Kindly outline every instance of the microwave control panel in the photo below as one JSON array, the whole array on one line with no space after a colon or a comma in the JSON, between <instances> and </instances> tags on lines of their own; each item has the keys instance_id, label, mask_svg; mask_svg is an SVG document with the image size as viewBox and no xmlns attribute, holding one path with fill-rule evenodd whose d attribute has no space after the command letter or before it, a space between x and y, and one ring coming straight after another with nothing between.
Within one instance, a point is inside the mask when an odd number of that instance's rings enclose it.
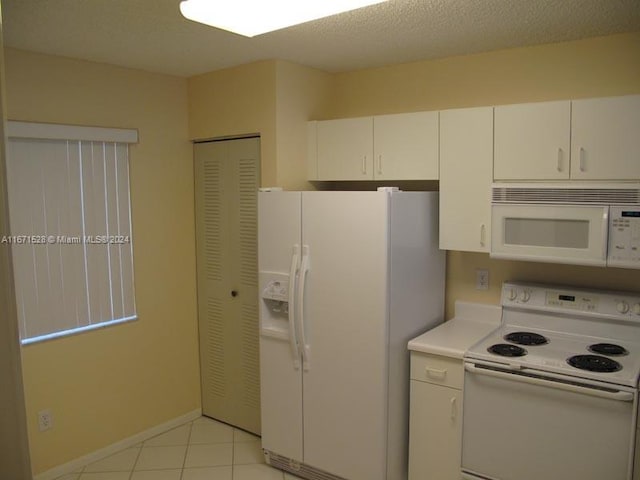
<instances>
[{"instance_id":1,"label":"microwave control panel","mask_svg":"<svg viewBox=\"0 0 640 480\"><path fill-rule=\"evenodd\" d=\"M609 242L608 265L630 268L640 268L640 206L611 206L609 213Z\"/></svg>"}]
</instances>

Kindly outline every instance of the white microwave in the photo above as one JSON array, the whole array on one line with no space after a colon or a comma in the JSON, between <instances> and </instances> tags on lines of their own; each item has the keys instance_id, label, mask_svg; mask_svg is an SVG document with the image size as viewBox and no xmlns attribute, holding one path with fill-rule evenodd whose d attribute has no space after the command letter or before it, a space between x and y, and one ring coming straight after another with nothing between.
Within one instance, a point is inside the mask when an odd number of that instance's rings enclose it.
<instances>
[{"instance_id":1,"label":"white microwave","mask_svg":"<svg viewBox=\"0 0 640 480\"><path fill-rule=\"evenodd\" d=\"M490 254L493 258L640 269L640 184L598 184L570 183L566 184L493 184L492 189L492 229Z\"/></svg>"}]
</instances>

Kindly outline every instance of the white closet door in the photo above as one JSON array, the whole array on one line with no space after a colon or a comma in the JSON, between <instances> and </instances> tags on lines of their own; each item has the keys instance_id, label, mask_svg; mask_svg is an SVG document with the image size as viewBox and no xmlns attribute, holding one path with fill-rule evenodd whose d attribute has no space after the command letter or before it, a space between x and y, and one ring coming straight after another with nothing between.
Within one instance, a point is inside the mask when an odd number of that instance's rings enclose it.
<instances>
[{"instance_id":1,"label":"white closet door","mask_svg":"<svg viewBox=\"0 0 640 480\"><path fill-rule=\"evenodd\" d=\"M259 174L259 138L244 139L196 144L194 148L196 189L196 214L198 299L203 414L256 433L260 432L260 408L257 288L257 193Z\"/></svg>"}]
</instances>

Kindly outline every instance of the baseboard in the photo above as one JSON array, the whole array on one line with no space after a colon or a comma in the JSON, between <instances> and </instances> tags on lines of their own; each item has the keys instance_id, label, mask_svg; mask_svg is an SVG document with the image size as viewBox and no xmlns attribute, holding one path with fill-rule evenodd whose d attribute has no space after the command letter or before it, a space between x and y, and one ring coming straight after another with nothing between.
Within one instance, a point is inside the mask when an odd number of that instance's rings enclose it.
<instances>
[{"instance_id":1,"label":"baseboard","mask_svg":"<svg viewBox=\"0 0 640 480\"><path fill-rule=\"evenodd\" d=\"M186 414L168 421L103 448L64 464L55 467L42 473L35 475L32 480L52 480L64 475L80 471L86 465L102 459L122 450L136 445L146 440L198 418L203 414L200 408Z\"/></svg>"}]
</instances>

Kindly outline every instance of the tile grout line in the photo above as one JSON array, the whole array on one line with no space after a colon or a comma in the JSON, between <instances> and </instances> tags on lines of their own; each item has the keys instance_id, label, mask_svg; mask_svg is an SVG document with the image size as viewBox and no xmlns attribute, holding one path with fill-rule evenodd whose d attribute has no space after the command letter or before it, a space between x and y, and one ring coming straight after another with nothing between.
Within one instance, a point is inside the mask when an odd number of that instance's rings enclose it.
<instances>
[{"instance_id":1,"label":"tile grout line","mask_svg":"<svg viewBox=\"0 0 640 480\"><path fill-rule=\"evenodd\" d=\"M235 454L239 443L253 443L251 442L243 442L238 439L238 433L243 431L229 424L225 424L231 428L231 460L230 464L231 470L231 480L234 480L236 461ZM185 473L187 456L191 443L194 438L194 431L196 420L181 425L188 428L188 432L182 464L179 480L185 480ZM168 431L151 438L143 441L129 448L137 448L137 453L134 461L128 471L122 471L120 472L127 475L127 480L132 480L136 472L136 468L139 463L145 443L153 438L163 435L174 429ZM82 466L79 472L76 472L78 480L82 479L83 475L87 474L86 470L90 464ZM281 480L285 480L285 472L279 471ZM260 436L253 435L260 444L261 448L261 441ZM213 442L216 444L223 444L227 442ZM212 419L216 423L225 423ZM171 470L171 468L164 468L161 470ZM105 472L102 473L118 473L116 472ZM161 446L171 446L169 445L158 445ZM123 449L120 453L128 449ZM265 462L256 462L259 464Z\"/></svg>"},{"instance_id":2,"label":"tile grout line","mask_svg":"<svg viewBox=\"0 0 640 480\"><path fill-rule=\"evenodd\" d=\"M186 461L189 449L189 447L191 444L191 439L193 432L194 421L192 421L189 426L189 434L187 438L187 443L182 468L180 474L180 479L182 480L184 476L184 473L186 465Z\"/></svg>"},{"instance_id":3,"label":"tile grout line","mask_svg":"<svg viewBox=\"0 0 640 480\"><path fill-rule=\"evenodd\" d=\"M129 480L131 480L135 471L135 466L136 466L142 452L142 449L144 445L144 442L141 442L141 446L140 447L135 461L134 461L129 474Z\"/></svg>"},{"instance_id":4,"label":"tile grout line","mask_svg":"<svg viewBox=\"0 0 640 480\"><path fill-rule=\"evenodd\" d=\"M235 466L235 447L236 441L235 443L236 437L236 431L235 427L232 427L232 446L231 467L231 480L235 479L234 478Z\"/></svg>"}]
</instances>

